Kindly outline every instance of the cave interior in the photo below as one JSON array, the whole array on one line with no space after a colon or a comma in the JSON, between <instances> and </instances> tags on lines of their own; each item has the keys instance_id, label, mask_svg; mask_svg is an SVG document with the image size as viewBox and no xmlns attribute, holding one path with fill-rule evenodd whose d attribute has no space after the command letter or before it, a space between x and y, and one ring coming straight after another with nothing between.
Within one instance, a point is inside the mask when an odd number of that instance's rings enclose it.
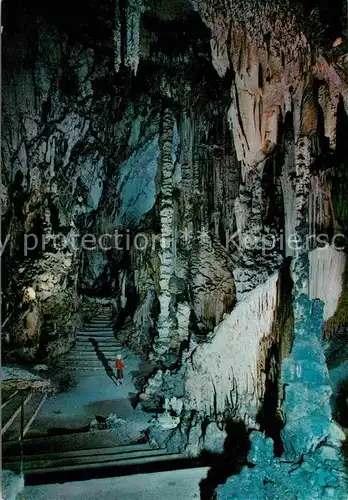
<instances>
[{"instance_id":1,"label":"cave interior","mask_svg":"<svg viewBox=\"0 0 348 500\"><path fill-rule=\"evenodd\" d=\"M348 9L345 0L74 0L2 0L1 260L2 424L3 484L6 499L72 498L109 498L117 488L131 499L168 498L306 500L348 498L347 462L348 446ZM83 485L78 497L69 488L74 480ZM153 484L142 479L143 472L154 478Z\"/></svg>"}]
</instances>

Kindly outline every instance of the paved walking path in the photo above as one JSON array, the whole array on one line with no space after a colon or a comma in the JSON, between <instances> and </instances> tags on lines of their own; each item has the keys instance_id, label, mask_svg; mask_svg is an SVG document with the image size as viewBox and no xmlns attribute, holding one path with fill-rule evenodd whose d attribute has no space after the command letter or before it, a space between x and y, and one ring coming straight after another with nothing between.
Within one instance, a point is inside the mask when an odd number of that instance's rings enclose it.
<instances>
[{"instance_id":1,"label":"paved walking path","mask_svg":"<svg viewBox=\"0 0 348 500\"><path fill-rule=\"evenodd\" d=\"M55 395L48 397L37 418L31 428L27 437L43 436L48 433L52 434L81 428L90 424L96 415L106 417L113 412L117 417L132 421L136 429L147 428L151 415L134 409L136 392L131 376L140 371L141 359L121 346L114 333L108 315L105 314L95 318L78 333L75 347L71 352L61 358L60 364L59 377L66 380L67 389ZM125 375L123 385L117 385L115 362L117 353L122 354L125 366Z\"/></svg>"}]
</instances>

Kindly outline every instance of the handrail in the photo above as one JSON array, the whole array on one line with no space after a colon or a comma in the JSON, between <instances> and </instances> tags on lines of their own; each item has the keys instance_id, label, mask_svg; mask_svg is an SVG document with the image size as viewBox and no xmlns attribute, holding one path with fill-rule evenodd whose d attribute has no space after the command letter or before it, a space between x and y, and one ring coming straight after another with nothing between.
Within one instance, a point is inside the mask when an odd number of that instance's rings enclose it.
<instances>
[{"instance_id":1,"label":"handrail","mask_svg":"<svg viewBox=\"0 0 348 500\"><path fill-rule=\"evenodd\" d=\"M21 413L20 434L19 438L20 452L20 475L22 475L24 470L24 458L23 460L24 454L23 444L24 432L24 398L23 391L21 391Z\"/></svg>"}]
</instances>

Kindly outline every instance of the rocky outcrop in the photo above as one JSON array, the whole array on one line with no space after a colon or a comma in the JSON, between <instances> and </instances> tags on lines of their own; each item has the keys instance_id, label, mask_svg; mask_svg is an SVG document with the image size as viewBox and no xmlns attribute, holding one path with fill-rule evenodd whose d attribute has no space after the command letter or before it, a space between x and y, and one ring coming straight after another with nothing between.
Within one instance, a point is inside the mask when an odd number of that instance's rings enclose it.
<instances>
[{"instance_id":1,"label":"rocky outcrop","mask_svg":"<svg viewBox=\"0 0 348 500\"><path fill-rule=\"evenodd\" d=\"M333 428L332 432L336 438L335 442L322 443L313 455L303 455L301 462L294 463L273 457L273 441L269 438L265 438L261 433L253 432L250 437L251 443L251 448L248 455L248 461L252 467L244 467L240 474L230 477L224 485L217 487L217 499L226 500L232 498L252 498L259 499L280 497L285 498L306 500L307 498L320 499L340 498L345 496L345 476L343 463L339 448L340 440L344 437L339 430Z\"/></svg>"},{"instance_id":2,"label":"rocky outcrop","mask_svg":"<svg viewBox=\"0 0 348 500\"><path fill-rule=\"evenodd\" d=\"M2 474L2 486L3 498L7 500L15 500L18 496L24 489L24 476L21 474L17 474L12 471L3 469Z\"/></svg>"},{"instance_id":3,"label":"rocky outcrop","mask_svg":"<svg viewBox=\"0 0 348 500\"><path fill-rule=\"evenodd\" d=\"M44 378L37 374L27 370L19 366L13 365L9 366L3 366L1 370L2 385L5 390L10 389L20 390L24 390L28 389L40 391L45 393L54 392L54 388L50 380Z\"/></svg>"},{"instance_id":4,"label":"rocky outcrop","mask_svg":"<svg viewBox=\"0 0 348 500\"><path fill-rule=\"evenodd\" d=\"M256 419L260 402L264 396L264 375L261 371L263 353L261 349L261 342L270 335L277 305L277 273L264 285L260 285L246 298L237 305L216 328L205 343L196 347L191 354L187 364L185 391L185 408L200 413L202 419L206 416L216 418L227 413L239 420L245 420L247 425L257 426Z\"/></svg>"}]
</instances>

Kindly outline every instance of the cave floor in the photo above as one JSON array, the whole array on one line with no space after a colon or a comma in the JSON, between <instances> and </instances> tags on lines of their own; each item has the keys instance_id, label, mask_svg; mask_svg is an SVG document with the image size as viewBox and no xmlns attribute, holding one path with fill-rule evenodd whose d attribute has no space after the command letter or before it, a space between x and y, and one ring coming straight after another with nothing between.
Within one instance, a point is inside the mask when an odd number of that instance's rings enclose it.
<instances>
[{"instance_id":1,"label":"cave floor","mask_svg":"<svg viewBox=\"0 0 348 500\"><path fill-rule=\"evenodd\" d=\"M125 366L125 376L123 385L116 385L116 381L109 376L104 369L100 370L71 370L64 368L58 369L53 376L55 380L67 386L63 391L48 397L40 412L31 427L26 437L31 438L64 433L64 429L68 432L82 430L92 422L96 416L107 417L112 413L131 423L135 433L147 428L152 415L135 408L136 389L132 380L133 376L142 373L142 362L140 358L130 351L122 349Z\"/></svg>"},{"instance_id":2,"label":"cave floor","mask_svg":"<svg viewBox=\"0 0 348 500\"><path fill-rule=\"evenodd\" d=\"M200 498L200 489L199 485L200 481L206 477L208 470L205 466L200 468L187 469L119 477L104 479L96 479L87 481L73 482L61 484L53 484L37 486L27 486L23 492L18 496L18 500L70 500L73 498L76 500L108 500L111 498L115 500L127 499L128 500L161 500L164 498L167 500L195 500Z\"/></svg>"}]
</instances>

